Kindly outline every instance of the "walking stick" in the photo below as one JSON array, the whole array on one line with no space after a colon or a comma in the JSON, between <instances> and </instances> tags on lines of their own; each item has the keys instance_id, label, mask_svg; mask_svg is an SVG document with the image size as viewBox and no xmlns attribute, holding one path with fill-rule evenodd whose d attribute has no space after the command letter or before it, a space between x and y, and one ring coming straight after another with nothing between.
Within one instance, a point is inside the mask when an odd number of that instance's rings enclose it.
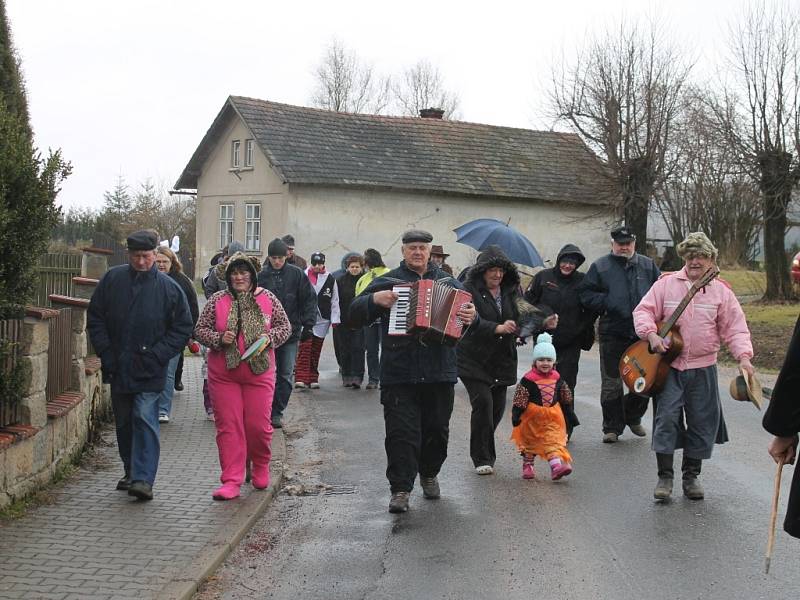
<instances>
[{"instance_id":1,"label":"walking stick","mask_svg":"<svg viewBox=\"0 0 800 600\"><path fill-rule=\"evenodd\" d=\"M765 562L765 573L769 573L770 564L775 536L775 530L777 517L778 503L782 471L784 464L784 457L781 457L778 462L777 470L775 478L774 491L773 495L769 534Z\"/></svg>"}]
</instances>

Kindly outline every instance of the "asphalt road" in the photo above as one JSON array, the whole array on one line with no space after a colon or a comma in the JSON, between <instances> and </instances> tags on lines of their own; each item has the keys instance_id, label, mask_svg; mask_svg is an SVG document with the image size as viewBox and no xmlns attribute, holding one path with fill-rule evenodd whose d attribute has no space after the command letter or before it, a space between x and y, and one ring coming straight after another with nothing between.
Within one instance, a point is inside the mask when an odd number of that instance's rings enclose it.
<instances>
[{"instance_id":1,"label":"asphalt road","mask_svg":"<svg viewBox=\"0 0 800 600\"><path fill-rule=\"evenodd\" d=\"M384 473L383 424L378 392L345 390L339 386L329 340L323 360L323 390L293 394L287 414L289 485L220 570L196 596L197 600L250 598L391 599L401 598L504 599L789 599L800 594L797 556L800 543L780 530L792 469L785 470L779 526L770 575L763 573L775 465L764 451L769 437L760 427L760 415L753 406L725 398L723 406L732 442L717 447L713 459L704 463L705 501L689 501L681 495L679 481L673 501L663 504L652 501L656 463L648 442L627 432L616 445L601 444L597 353L583 353L575 407L582 423L569 446L574 458L574 474L559 482L550 481L547 467L538 459L536 481L521 480L521 462L509 440L510 417L497 430L498 460L494 476L476 476L468 454L469 406L462 385L457 385L449 457L440 475L443 497L426 501L417 487L412 494L410 512L398 516L386 512L389 495ZM521 373L529 362L530 346L520 354Z\"/></svg>"}]
</instances>

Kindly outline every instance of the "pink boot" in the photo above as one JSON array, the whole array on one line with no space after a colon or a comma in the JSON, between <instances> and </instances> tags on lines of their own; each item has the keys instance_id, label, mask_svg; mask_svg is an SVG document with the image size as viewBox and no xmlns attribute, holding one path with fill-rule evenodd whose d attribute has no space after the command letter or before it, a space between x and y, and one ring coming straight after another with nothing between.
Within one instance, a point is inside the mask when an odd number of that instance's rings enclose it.
<instances>
[{"instance_id":1,"label":"pink boot","mask_svg":"<svg viewBox=\"0 0 800 600\"><path fill-rule=\"evenodd\" d=\"M529 461L525 460L522 467L522 479L535 479L535 474L534 465L533 461Z\"/></svg>"},{"instance_id":2,"label":"pink boot","mask_svg":"<svg viewBox=\"0 0 800 600\"><path fill-rule=\"evenodd\" d=\"M549 462L551 469L551 479L555 481L570 474L572 472L572 468L570 464L562 461L560 458L551 458Z\"/></svg>"},{"instance_id":3,"label":"pink boot","mask_svg":"<svg viewBox=\"0 0 800 600\"><path fill-rule=\"evenodd\" d=\"M240 496L240 485L233 483L225 483L214 491L212 494L213 500L229 500Z\"/></svg>"},{"instance_id":4,"label":"pink boot","mask_svg":"<svg viewBox=\"0 0 800 600\"><path fill-rule=\"evenodd\" d=\"M252 472L252 479L251 481L254 488L260 490L265 489L269 486L270 478L269 467L255 467L254 465Z\"/></svg>"}]
</instances>

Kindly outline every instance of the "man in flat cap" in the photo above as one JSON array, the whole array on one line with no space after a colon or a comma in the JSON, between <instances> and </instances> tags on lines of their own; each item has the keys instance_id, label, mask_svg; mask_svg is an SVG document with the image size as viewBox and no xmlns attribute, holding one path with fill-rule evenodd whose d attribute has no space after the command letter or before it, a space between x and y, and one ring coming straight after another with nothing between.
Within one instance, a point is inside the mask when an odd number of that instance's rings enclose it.
<instances>
[{"instance_id":1,"label":"man in flat cap","mask_svg":"<svg viewBox=\"0 0 800 600\"><path fill-rule=\"evenodd\" d=\"M691 500L704 499L704 491L699 481L702 461L710 458L715 443L725 443L728 438L720 400L716 364L718 351L723 341L743 372L752 375L754 371L750 360L753 356L750 334L743 311L729 284L719 279L706 280L718 271L714 265L718 251L703 232L693 232L675 248L684 262L684 269L664 276L652 286L633 312L636 333L643 339L647 339L652 350L663 354L667 349L667 342L658 335L657 324L669 318L694 284L702 285L702 291L695 295L676 323L683 341L683 349L671 363L665 385L655 396L654 407L655 412L652 442L658 469L658 481L654 491L655 500L665 500L670 497L673 485L673 453L678 448L682 448L682 484L684 495Z\"/></svg>"},{"instance_id":2,"label":"man in flat cap","mask_svg":"<svg viewBox=\"0 0 800 600\"><path fill-rule=\"evenodd\" d=\"M92 296L87 316L87 328L91 342L102 362L103 382L110 383L119 454L124 466L124 475L116 488L142 500L152 499L160 451L158 401L166 382L167 367L170 359L182 351L193 332L193 323L187 300L179 285L165 273L160 273L155 265L158 236L153 230L141 230L127 237L129 264L111 268L100 280Z\"/></svg>"},{"instance_id":3,"label":"man in flat cap","mask_svg":"<svg viewBox=\"0 0 800 600\"><path fill-rule=\"evenodd\" d=\"M588 310L599 315L599 340L601 379L601 405L603 416L603 443L616 443L627 425L636 436L644 437L647 433L640 422L648 407L648 398L630 391L625 395L618 367L619 360L626 349L638 338L634 329L632 311L661 274L651 259L635 252L635 236L627 226L619 226L611 230L611 252L592 263L578 290L580 302Z\"/></svg>"},{"instance_id":4,"label":"man in flat cap","mask_svg":"<svg viewBox=\"0 0 800 600\"><path fill-rule=\"evenodd\" d=\"M425 343L413 336L388 336L390 310L399 297L392 289L398 281L441 280L451 286L461 288L461 284L430 261L432 234L416 229L403 233L401 250L403 259L399 267L373 280L353 302L350 309L350 319L361 325L370 324L380 317L382 330L382 351L380 381L386 433L387 475L391 494L389 512L402 513L408 510L410 492L418 474L425 499L435 499L440 497L438 474L447 454L449 423L454 401L454 386L457 380L456 352L454 347L430 342ZM477 318L474 305L468 304L457 312L467 327Z\"/></svg>"}]
</instances>

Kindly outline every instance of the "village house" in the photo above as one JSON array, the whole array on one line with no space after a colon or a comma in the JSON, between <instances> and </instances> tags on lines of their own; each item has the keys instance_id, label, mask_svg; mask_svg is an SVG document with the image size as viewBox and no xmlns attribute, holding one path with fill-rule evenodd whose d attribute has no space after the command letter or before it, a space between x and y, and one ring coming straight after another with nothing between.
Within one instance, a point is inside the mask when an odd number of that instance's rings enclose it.
<instances>
[{"instance_id":1,"label":"village house","mask_svg":"<svg viewBox=\"0 0 800 600\"><path fill-rule=\"evenodd\" d=\"M457 269L473 263L477 251L458 243L453 229L473 219L487 217L509 222L532 241L544 259L553 260L564 242L578 243L590 261L609 250L608 227L613 218L608 194L604 194L596 158L575 134L442 120L442 112L432 108L416 118L339 113L231 95L225 103L174 186L196 192L198 274L217 251L234 239L244 242L247 252L264 257L269 240L290 232L296 239L296 253L307 257L315 250L325 252L333 269L345 252L377 248L390 267L400 262L400 232L413 227L427 228L450 255L448 262Z\"/></svg>"}]
</instances>

